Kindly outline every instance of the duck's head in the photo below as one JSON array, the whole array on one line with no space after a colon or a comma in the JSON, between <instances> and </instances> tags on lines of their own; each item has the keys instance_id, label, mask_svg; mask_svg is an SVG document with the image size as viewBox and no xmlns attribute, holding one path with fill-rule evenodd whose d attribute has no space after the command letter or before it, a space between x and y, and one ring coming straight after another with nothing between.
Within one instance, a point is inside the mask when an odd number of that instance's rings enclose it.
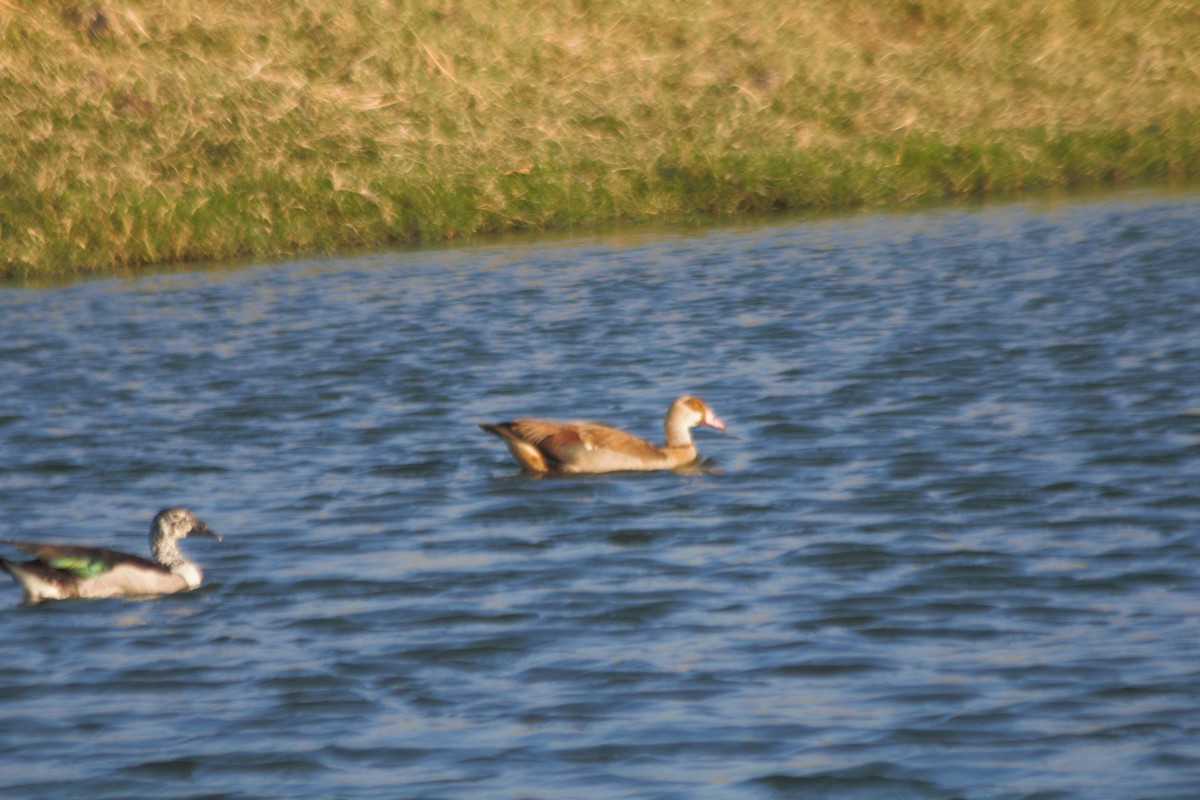
<instances>
[{"instance_id":1,"label":"duck's head","mask_svg":"<svg viewBox=\"0 0 1200 800\"><path fill-rule=\"evenodd\" d=\"M161 510L155 517L150 528L150 538L152 545L156 542L166 540L171 541L180 539L192 535L205 537L221 541L223 537L210 529L207 524L194 515L191 511L182 507L172 507Z\"/></svg>"},{"instance_id":2,"label":"duck's head","mask_svg":"<svg viewBox=\"0 0 1200 800\"><path fill-rule=\"evenodd\" d=\"M717 430L724 431L726 426L715 414L710 407L699 398L691 395L685 395L677 398L674 402L668 415L669 419L678 419L684 422L688 428L703 425Z\"/></svg>"}]
</instances>

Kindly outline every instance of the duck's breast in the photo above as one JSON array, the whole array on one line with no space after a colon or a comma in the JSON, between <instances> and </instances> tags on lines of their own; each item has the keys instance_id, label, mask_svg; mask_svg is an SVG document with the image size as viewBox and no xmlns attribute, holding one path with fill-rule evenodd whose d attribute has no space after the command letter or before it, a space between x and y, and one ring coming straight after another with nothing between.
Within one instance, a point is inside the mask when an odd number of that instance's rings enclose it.
<instances>
[{"instance_id":1,"label":"duck's breast","mask_svg":"<svg viewBox=\"0 0 1200 800\"><path fill-rule=\"evenodd\" d=\"M79 586L79 597L94 598L129 596L148 596L174 593L199 586L199 571L192 565L186 565L183 571L175 572L156 566L152 568L129 564L118 564L102 575L82 581ZM190 566L192 574L185 574Z\"/></svg>"},{"instance_id":2,"label":"duck's breast","mask_svg":"<svg viewBox=\"0 0 1200 800\"><path fill-rule=\"evenodd\" d=\"M561 459L563 472L590 472L639 471L670 468L669 459L662 449L634 435L613 427L592 423L577 423L571 426L574 442L568 452L563 452Z\"/></svg>"}]
</instances>

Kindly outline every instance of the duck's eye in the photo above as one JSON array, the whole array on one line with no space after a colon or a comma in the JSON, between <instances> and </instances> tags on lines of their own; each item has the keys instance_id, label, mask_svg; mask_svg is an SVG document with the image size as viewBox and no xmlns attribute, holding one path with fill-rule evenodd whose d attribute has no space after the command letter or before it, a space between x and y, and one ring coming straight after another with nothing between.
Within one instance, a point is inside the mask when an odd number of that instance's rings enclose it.
<instances>
[{"instance_id":1,"label":"duck's eye","mask_svg":"<svg viewBox=\"0 0 1200 800\"><path fill-rule=\"evenodd\" d=\"M698 398L692 398L688 400L687 405L696 411L703 411L703 404Z\"/></svg>"}]
</instances>

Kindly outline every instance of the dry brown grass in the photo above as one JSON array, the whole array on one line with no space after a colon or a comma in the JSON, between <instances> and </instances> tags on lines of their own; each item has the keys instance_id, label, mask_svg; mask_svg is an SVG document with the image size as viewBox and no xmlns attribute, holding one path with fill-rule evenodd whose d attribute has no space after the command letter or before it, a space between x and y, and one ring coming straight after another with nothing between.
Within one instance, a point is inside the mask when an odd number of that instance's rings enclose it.
<instances>
[{"instance_id":1,"label":"dry brown grass","mask_svg":"<svg viewBox=\"0 0 1200 800\"><path fill-rule=\"evenodd\" d=\"M401 2L305 0L272 4L117 2L97 6L0 0L0 133L10 157L0 169L0 264L13 275L441 238L523 227L552 227L669 214L884 202L1137 178L1194 177L1200 138L1200 7L1193 2L906 0L789 3L725 0L634 2Z\"/></svg>"}]
</instances>

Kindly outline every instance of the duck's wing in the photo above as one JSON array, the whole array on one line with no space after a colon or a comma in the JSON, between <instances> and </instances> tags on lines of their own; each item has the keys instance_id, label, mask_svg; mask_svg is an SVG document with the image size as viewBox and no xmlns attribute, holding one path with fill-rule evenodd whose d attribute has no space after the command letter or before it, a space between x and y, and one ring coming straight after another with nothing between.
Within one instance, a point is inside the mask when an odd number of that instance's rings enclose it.
<instances>
[{"instance_id":1,"label":"duck's wing","mask_svg":"<svg viewBox=\"0 0 1200 800\"><path fill-rule=\"evenodd\" d=\"M649 463L660 461L664 455L659 448L641 438L612 426L591 422L562 422L534 419L518 419L508 425L514 435L534 446L554 461L564 464L570 464L602 451Z\"/></svg>"},{"instance_id":2,"label":"duck's wing","mask_svg":"<svg viewBox=\"0 0 1200 800\"><path fill-rule=\"evenodd\" d=\"M6 544L32 555L38 563L46 567L70 573L81 578L97 577L121 565L167 573L171 571L152 561L135 555L107 549L75 545L50 544L24 541L15 541L7 540Z\"/></svg>"}]
</instances>

